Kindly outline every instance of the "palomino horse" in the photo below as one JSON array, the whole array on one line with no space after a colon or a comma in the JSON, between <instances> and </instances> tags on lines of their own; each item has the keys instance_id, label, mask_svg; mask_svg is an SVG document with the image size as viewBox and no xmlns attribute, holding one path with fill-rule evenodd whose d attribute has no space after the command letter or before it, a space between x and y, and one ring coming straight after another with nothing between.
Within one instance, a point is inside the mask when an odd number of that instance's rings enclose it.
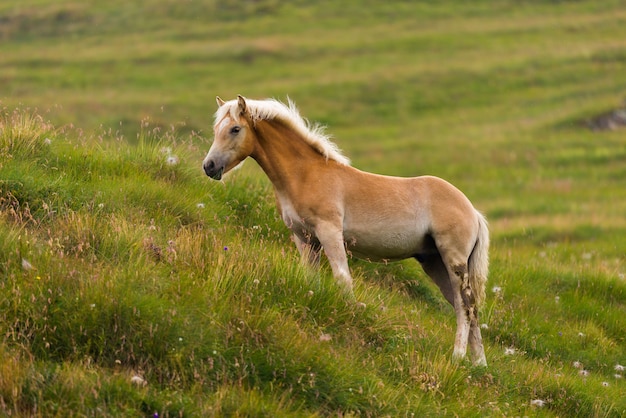
<instances>
[{"instance_id":1,"label":"palomino horse","mask_svg":"<svg viewBox=\"0 0 626 418\"><path fill-rule=\"evenodd\" d=\"M321 249L325 251L334 275L341 285L351 291L352 283L347 253L370 260L397 260L415 257L455 309L457 325L453 354L456 359L465 357L468 342L474 364L487 365L476 311L484 299L488 268L489 233L486 220L473 206L463 193L446 181L430 176L403 178L376 175L355 169L317 125L311 125L302 118L291 100L288 106L274 100L249 100L239 96L237 100L225 102L218 97L214 126L214 141L203 163L204 170L209 177L217 180L249 156L256 160L273 184L279 211L304 260L318 265Z\"/></svg>"}]
</instances>

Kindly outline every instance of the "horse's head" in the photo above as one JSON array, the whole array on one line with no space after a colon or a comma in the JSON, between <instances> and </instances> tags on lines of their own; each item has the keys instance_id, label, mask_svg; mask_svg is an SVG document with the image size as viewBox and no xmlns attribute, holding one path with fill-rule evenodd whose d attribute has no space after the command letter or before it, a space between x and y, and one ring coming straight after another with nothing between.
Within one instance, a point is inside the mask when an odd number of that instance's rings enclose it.
<instances>
[{"instance_id":1,"label":"horse's head","mask_svg":"<svg viewBox=\"0 0 626 418\"><path fill-rule=\"evenodd\" d=\"M203 163L204 172L210 177L219 181L223 175L239 164L252 153L254 149L255 137L245 100L242 96L238 96L238 100L226 103L221 98L217 97L218 110L214 126L214 141Z\"/></svg>"}]
</instances>

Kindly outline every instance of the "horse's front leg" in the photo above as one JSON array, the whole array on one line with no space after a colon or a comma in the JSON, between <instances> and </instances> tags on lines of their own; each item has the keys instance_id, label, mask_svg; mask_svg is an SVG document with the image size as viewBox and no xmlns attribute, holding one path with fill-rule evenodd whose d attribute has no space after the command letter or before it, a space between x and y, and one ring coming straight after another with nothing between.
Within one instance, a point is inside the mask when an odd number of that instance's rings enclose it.
<instances>
[{"instance_id":1,"label":"horse's front leg","mask_svg":"<svg viewBox=\"0 0 626 418\"><path fill-rule=\"evenodd\" d=\"M315 233L329 261L334 276L342 287L351 293L352 291L352 278L349 269L344 242L343 232L342 228L335 223L327 221L321 221L315 227Z\"/></svg>"},{"instance_id":2,"label":"horse's front leg","mask_svg":"<svg viewBox=\"0 0 626 418\"><path fill-rule=\"evenodd\" d=\"M310 265L316 268L319 267L321 251L321 246L320 242L315 239L301 239L298 235L294 233L293 236L293 240L301 256L301 259L303 263Z\"/></svg>"}]
</instances>

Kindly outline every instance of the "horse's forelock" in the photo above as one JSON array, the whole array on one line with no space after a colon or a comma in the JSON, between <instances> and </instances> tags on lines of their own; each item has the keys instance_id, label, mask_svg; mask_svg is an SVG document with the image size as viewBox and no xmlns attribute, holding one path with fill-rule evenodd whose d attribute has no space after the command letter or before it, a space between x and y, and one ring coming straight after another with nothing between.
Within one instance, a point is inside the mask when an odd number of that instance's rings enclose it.
<instances>
[{"instance_id":1,"label":"horse's forelock","mask_svg":"<svg viewBox=\"0 0 626 418\"><path fill-rule=\"evenodd\" d=\"M237 119L237 113L236 115L237 107L237 100L232 100L227 102L220 106L217 110L214 115L214 129L222 121L227 114L233 119Z\"/></svg>"}]
</instances>

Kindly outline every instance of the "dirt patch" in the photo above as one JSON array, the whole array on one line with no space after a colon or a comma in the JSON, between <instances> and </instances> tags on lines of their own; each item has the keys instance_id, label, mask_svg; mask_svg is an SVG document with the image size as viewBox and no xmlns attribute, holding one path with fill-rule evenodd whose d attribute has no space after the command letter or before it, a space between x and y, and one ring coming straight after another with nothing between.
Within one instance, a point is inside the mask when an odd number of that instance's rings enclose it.
<instances>
[{"instance_id":1,"label":"dirt patch","mask_svg":"<svg viewBox=\"0 0 626 418\"><path fill-rule=\"evenodd\" d=\"M587 121L587 126L593 131L611 131L626 128L626 107L607 112L594 117Z\"/></svg>"}]
</instances>

